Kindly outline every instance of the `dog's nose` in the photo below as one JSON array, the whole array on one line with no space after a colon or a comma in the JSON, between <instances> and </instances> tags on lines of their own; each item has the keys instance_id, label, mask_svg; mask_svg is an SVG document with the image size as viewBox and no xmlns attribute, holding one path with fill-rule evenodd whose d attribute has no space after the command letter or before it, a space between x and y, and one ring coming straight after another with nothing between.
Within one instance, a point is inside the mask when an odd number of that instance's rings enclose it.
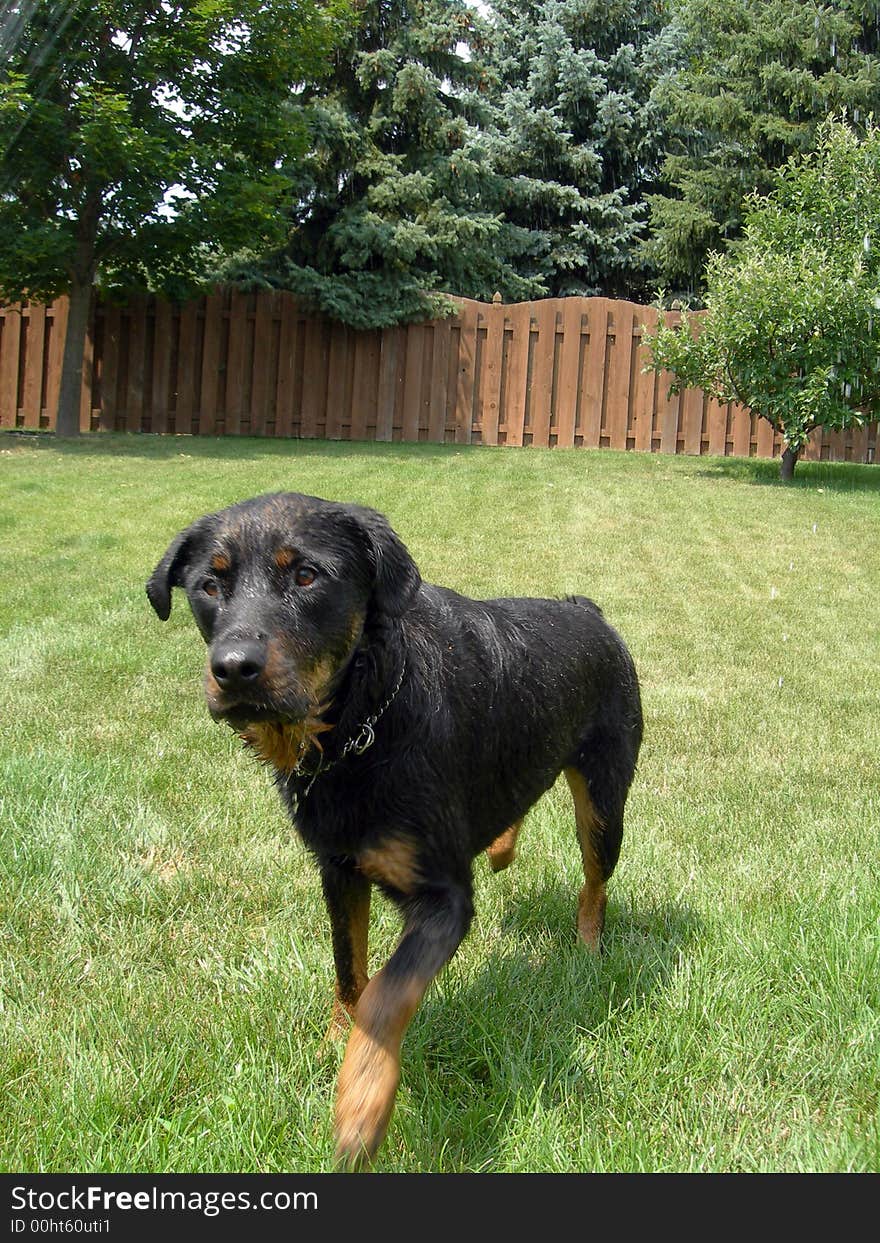
<instances>
[{"instance_id":1,"label":"dog's nose","mask_svg":"<svg viewBox=\"0 0 880 1243\"><path fill-rule=\"evenodd\" d=\"M211 656L211 671L219 686L227 693L245 692L251 690L265 669L266 663L266 648L264 643L255 639L240 639L220 645L213 650Z\"/></svg>"}]
</instances>

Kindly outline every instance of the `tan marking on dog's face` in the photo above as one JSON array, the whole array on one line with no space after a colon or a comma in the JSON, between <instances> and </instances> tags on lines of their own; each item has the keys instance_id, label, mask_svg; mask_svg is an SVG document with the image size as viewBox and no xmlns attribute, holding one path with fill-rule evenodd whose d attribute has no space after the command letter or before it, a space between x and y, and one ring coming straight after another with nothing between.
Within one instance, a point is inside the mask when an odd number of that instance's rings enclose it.
<instances>
[{"instance_id":1,"label":"tan marking on dog's face","mask_svg":"<svg viewBox=\"0 0 880 1243\"><path fill-rule=\"evenodd\" d=\"M269 638L266 647L266 661L260 680L274 698L280 700L294 683L293 671L295 667L295 657L289 646L276 638Z\"/></svg>"},{"instance_id":2,"label":"tan marking on dog's face","mask_svg":"<svg viewBox=\"0 0 880 1243\"><path fill-rule=\"evenodd\" d=\"M308 696L313 702L318 703L322 701L331 682L342 662L327 656L321 658L301 674L301 683Z\"/></svg>"},{"instance_id":3,"label":"tan marking on dog's face","mask_svg":"<svg viewBox=\"0 0 880 1243\"><path fill-rule=\"evenodd\" d=\"M222 703L222 691L211 670L210 659L206 665L204 681L204 691L209 707L213 709L218 709Z\"/></svg>"},{"instance_id":4,"label":"tan marking on dog's face","mask_svg":"<svg viewBox=\"0 0 880 1243\"><path fill-rule=\"evenodd\" d=\"M218 553L211 557L210 564L211 568L215 573L222 574L227 573L232 565L230 559L226 554Z\"/></svg>"},{"instance_id":5,"label":"tan marking on dog's face","mask_svg":"<svg viewBox=\"0 0 880 1243\"><path fill-rule=\"evenodd\" d=\"M260 681L275 701L282 702L291 689L315 706L326 699L326 692L341 662L329 656L321 657L309 665L305 665L294 645L284 638L272 637L267 642L265 668Z\"/></svg>"},{"instance_id":6,"label":"tan marking on dog's face","mask_svg":"<svg viewBox=\"0 0 880 1243\"><path fill-rule=\"evenodd\" d=\"M409 840L399 837L391 837L375 846L367 847L358 854L358 863L361 870L368 878L376 883L384 884L404 894L409 894L415 891L420 879L415 845Z\"/></svg>"},{"instance_id":7,"label":"tan marking on dog's face","mask_svg":"<svg viewBox=\"0 0 880 1243\"><path fill-rule=\"evenodd\" d=\"M367 986L355 1010L354 1027L348 1042L338 1084L335 1120L336 1154L339 1161L352 1170L369 1163L384 1138L391 1118L400 1074L400 1046L406 1030L424 994L428 981L413 976L395 980L387 976L384 970L377 973Z\"/></svg>"},{"instance_id":8,"label":"tan marking on dog's face","mask_svg":"<svg viewBox=\"0 0 880 1243\"><path fill-rule=\"evenodd\" d=\"M293 563L297 555L296 551L288 547L284 547L277 549L274 555L275 563L279 569L284 570L288 569Z\"/></svg>"}]
</instances>

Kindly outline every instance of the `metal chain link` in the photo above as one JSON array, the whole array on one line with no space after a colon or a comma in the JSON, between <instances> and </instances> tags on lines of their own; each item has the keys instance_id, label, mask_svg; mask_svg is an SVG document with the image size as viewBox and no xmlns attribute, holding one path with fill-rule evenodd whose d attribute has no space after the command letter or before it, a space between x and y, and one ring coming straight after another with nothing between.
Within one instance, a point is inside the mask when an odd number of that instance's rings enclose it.
<instances>
[{"instance_id":1,"label":"metal chain link","mask_svg":"<svg viewBox=\"0 0 880 1243\"><path fill-rule=\"evenodd\" d=\"M394 700L401 688L406 670L406 662L404 661L396 685L383 704L359 726L358 732L349 739L336 759L325 764L322 753L319 759L318 765L302 793L303 798L307 797L318 776L327 772L353 752L357 755L361 755L375 742L375 726ZM301 753L294 769L291 770L291 776L298 776L308 744L304 739ZM294 793L292 801L294 813L300 803L300 796Z\"/></svg>"}]
</instances>

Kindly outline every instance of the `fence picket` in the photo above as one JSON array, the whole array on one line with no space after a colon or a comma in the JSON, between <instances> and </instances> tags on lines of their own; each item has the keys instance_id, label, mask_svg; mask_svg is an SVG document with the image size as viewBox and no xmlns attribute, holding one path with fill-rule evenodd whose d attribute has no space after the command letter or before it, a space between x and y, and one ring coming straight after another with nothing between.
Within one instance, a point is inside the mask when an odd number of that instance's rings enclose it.
<instances>
[{"instance_id":1,"label":"fence picket","mask_svg":"<svg viewBox=\"0 0 880 1243\"><path fill-rule=\"evenodd\" d=\"M708 404L708 451L710 455L724 456L726 451L728 405L710 397Z\"/></svg>"},{"instance_id":2,"label":"fence picket","mask_svg":"<svg viewBox=\"0 0 880 1243\"><path fill-rule=\"evenodd\" d=\"M152 397L150 415L150 430L154 432L164 432L168 430L169 410L169 397L172 345L172 335L174 327L171 303L163 299L157 299L155 308L153 362L152 373Z\"/></svg>"},{"instance_id":3,"label":"fence picket","mask_svg":"<svg viewBox=\"0 0 880 1243\"><path fill-rule=\"evenodd\" d=\"M19 375L22 330L22 313L20 304L11 304L4 308L2 347L0 355L0 424L4 428L15 428L17 420Z\"/></svg>"},{"instance_id":4,"label":"fence picket","mask_svg":"<svg viewBox=\"0 0 880 1243\"><path fill-rule=\"evenodd\" d=\"M556 443L558 447L573 447L577 414L583 311L583 301L578 298L569 298L564 300L562 307L562 337L557 400Z\"/></svg>"},{"instance_id":5,"label":"fence picket","mask_svg":"<svg viewBox=\"0 0 880 1243\"><path fill-rule=\"evenodd\" d=\"M656 330L658 314L655 308L637 308L633 335L636 339L636 353L634 377L635 392L633 399L634 431L634 449L641 451L650 452L652 448L653 431L657 394L657 373L646 369L652 358L651 348L644 342L645 335Z\"/></svg>"},{"instance_id":6,"label":"fence picket","mask_svg":"<svg viewBox=\"0 0 880 1243\"><path fill-rule=\"evenodd\" d=\"M421 324L409 323L404 330L405 356L402 402L402 440L418 443L421 413L423 364L426 341L426 328Z\"/></svg>"},{"instance_id":7,"label":"fence picket","mask_svg":"<svg viewBox=\"0 0 880 1243\"><path fill-rule=\"evenodd\" d=\"M609 358L605 411L608 447L621 450L626 448L632 368L634 315L632 305L625 302L611 303L608 316L608 335L614 342Z\"/></svg>"},{"instance_id":8,"label":"fence picket","mask_svg":"<svg viewBox=\"0 0 880 1243\"><path fill-rule=\"evenodd\" d=\"M242 422L249 419L249 411L245 411L246 362L249 351L251 324L249 309L251 294L234 290L232 294L229 315L229 323L224 430L225 434L240 434L242 427Z\"/></svg>"},{"instance_id":9,"label":"fence picket","mask_svg":"<svg viewBox=\"0 0 880 1243\"><path fill-rule=\"evenodd\" d=\"M317 438L319 420L326 422L325 410L327 378L326 344L323 318L309 317L306 322L305 331L305 346L300 435L307 438Z\"/></svg>"},{"instance_id":10,"label":"fence picket","mask_svg":"<svg viewBox=\"0 0 880 1243\"><path fill-rule=\"evenodd\" d=\"M757 433L757 457L770 457L774 456L774 427L764 418L758 420Z\"/></svg>"},{"instance_id":11,"label":"fence picket","mask_svg":"<svg viewBox=\"0 0 880 1243\"><path fill-rule=\"evenodd\" d=\"M511 335L509 346L505 409L501 412L500 425L504 427L504 444L520 447L523 443L525 412L528 393L528 373L532 331L532 303L520 303L509 308Z\"/></svg>"},{"instance_id":12,"label":"fence picket","mask_svg":"<svg viewBox=\"0 0 880 1243\"><path fill-rule=\"evenodd\" d=\"M178 434L190 434L193 429L193 419L195 404L196 358L198 323L197 315L202 303L191 301L180 307L177 365L175 384L176 395L175 406L175 429Z\"/></svg>"},{"instance_id":13,"label":"fence picket","mask_svg":"<svg viewBox=\"0 0 880 1243\"><path fill-rule=\"evenodd\" d=\"M478 327L478 304L470 300L462 301L459 318L461 335L459 344L458 375L455 409L455 443L471 443L474 412L476 343Z\"/></svg>"},{"instance_id":14,"label":"fence picket","mask_svg":"<svg viewBox=\"0 0 880 1243\"><path fill-rule=\"evenodd\" d=\"M435 322L433 327L434 341L433 346L431 384L431 397L429 413L428 440L438 443L444 443L447 415L449 366L451 343L451 322L448 318Z\"/></svg>"},{"instance_id":15,"label":"fence picket","mask_svg":"<svg viewBox=\"0 0 880 1243\"><path fill-rule=\"evenodd\" d=\"M211 293L205 299L205 319L202 361L201 392L198 415L199 434L214 434L219 421L218 414L221 375L220 371L223 324L223 296L219 293Z\"/></svg>"},{"instance_id":16,"label":"fence picket","mask_svg":"<svg viewBox=\"0 0 880 1243\"><path fill-rule=\"evenodd\" d=\"M131 300L128 321L129 329L127 359L128 363L123 408L125 412L125 431L138 432L142 430L147 322L145 297L138 296Z\"/></svg>"},{"instance_id":17,"label":"fence picket","mask_svg":"<svg viewBox=\"0 0 880 1243\"><path fill-rule=\"evenodd\" d=\"M296 300L291 293L284 291L281 295L280 311L281 319L279 341L279 357L275 404L276 408L276 435L285 437L293 434L295 395L296 388L295 371L298 321Z\"/></svg>"},{"instance_id":18,"label":"fence picket","mask_svg":"<svg viewBox=\"0 0 880 1243\"><path fill-rule=\"evenodd\" d=\"M690 455L699 455L701 451L701 440L704 396L701 390L686 389L681 392L681 429L678 437L682 441L683 453Z\"/></svg>"},{"instance_id":19,"label":"fence picket","mask_svg":"<svg viewBox=\"0 0 880 1243\"><path fill-rule=\"evenodd\" d=\"M606 376L606 361L608 330L608 301L601 298L590 298L588 310L589 342L586 353L583 386L583 410L581 423L584 447L598 448L600 444Z\"/></svg>"},{"instance_id":20,"label":"fence picket","mask_svg":"<svg viewBox=\"0 0 880 1243\"><path fill-rule=\"evenodd\" d=\"M46 309L45 305L32 303L27 306L25 322L26 331L23 335L26 343L22 392L22 405L23 427L36 430L40 425L46 318Z\"/></svg>"},{"instance_id":21,"label":"fence picket","mask_svg":"<svg viewBox=\"0 0 880 1243\"><path fill-rule=\"evenodd\" d=\"M272 291L256 298L250 413L250 435L265 435L270 415L270 393L273 386L272 363L273 325L277 295Z\"/></svg>"},{"instance_id":22,"label":"fence picket","mask_svg":"<svg viewBox=\"0 0 880 1243\"><path fill-rule=\"evenodd\" d=\"M378 348L375 334L359 332L352 333L354 340L354 354L352 378L351 415L350 436L351 440L364 440L370 438L369 428L375 430L377 397L378 393Z\"/></svg>"},{"instance_id":23,"label":"fence picket","mask_svg":"<svg viewBox=\"0 0 880 1243\"><path fill-rule=\"evenodd\" d=\"M537 324L537 339L535 351L533 379L530 388L529 418L527 432L531 437L530 443L537 447L547 447L549 443L550 428L552 415L553 378L556 348L557 300L547 299L534 304Z\"/></svg>"},{"instance_id":24,"label":"fence picket","mask_svg":"<svg viewBox=\"0 0 880 1243\"><path fill-rule=\"evenodd\" d=\"M332 323L330 327L327 386L325 434L327 439L342 439L342 425L349 421L346 399L347 366L350 355L349 329L338 323Z\"/></svg>"},{"instance_id":25,"label":"fence picket","mask_svg":"<svg viewBox=\"0 0 880 1243\"><path fill-rule=\"evenodd\" d=\"M401 351L401 329L390 327L381 330L381 338L376 423L376 441L392 441L394 418L398 384L398 358Z\"/></svg>"},{"instance_id":26,"label":"fence picket","mask_svg":"<svg viewBox=\"0 0 880 1243\"><path fill-rule=\"evenodd\" d=\"M483 375L481 413L481 443L489 445L498 445L502 376L504 325L505 314L503 305L499 302L490 305L486 312L487 331L485 349L485 364L483 368Z\"/></svg>"}]
</instances>

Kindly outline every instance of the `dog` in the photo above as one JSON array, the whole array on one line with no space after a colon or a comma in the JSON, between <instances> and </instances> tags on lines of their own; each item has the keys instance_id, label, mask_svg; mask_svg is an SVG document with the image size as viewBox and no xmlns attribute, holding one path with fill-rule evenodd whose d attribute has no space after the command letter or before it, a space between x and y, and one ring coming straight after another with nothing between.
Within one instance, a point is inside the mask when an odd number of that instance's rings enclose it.
<instances>
[{"instance_id":1,"label":"dog","mask_svg":"<svg viewBox=\"0 0 880 1243\"><path fill-rule=\"evenodd\" d=\"M337 1085L335 1128L337 1161L347 1169L368 1166L387 1132L399 1080L401 1040L430 983L455 952L472 922L472 865L483 850L495 872L512 862L524 815L563 772L571 791L584 872L577 908L577 932L588 948L597 951L605 916L606 884L619 857L625 802L634 774L643 731L638 677L629 650L595 603L583 597L475 600L423 581L413 559L384 516L371 509L290 492L253 498L200 518L174 538L146 585L149 601L162 621L170 616L172 587L183 587L208 651L204 688L211 717L232 727L274 773L292 823L318 864L330 924L337 982L328 1038L349 1036ZM369 978L367 948L371 886L378 885L403 914L403 935L386 965Z\"/></svg>"}]
</instances>

